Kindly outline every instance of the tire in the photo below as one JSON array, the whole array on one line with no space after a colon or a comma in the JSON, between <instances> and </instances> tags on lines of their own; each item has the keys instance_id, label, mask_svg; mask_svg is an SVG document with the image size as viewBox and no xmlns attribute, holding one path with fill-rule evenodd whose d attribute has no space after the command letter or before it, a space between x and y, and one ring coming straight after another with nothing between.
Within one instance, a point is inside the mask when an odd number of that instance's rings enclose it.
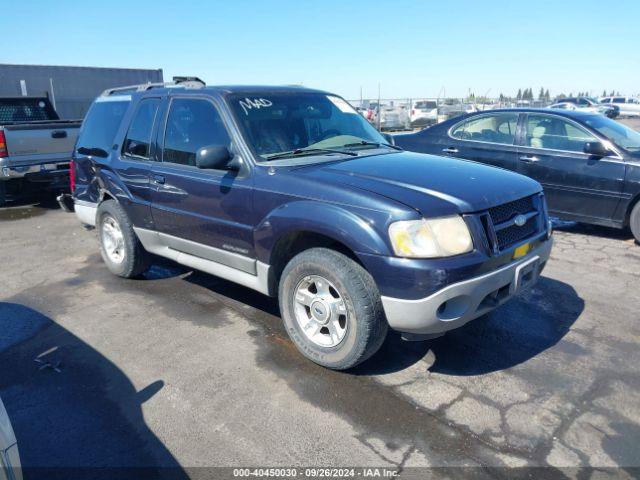
<instances>
[{"instance_id":1,"label":"tire","mask_svg":"<svg viewBox=\"0 0 640 480\"><path fill-rule=\"evenodd\" d=\"M1 207L5 206L6 202L6 182L4 181L0 181L0 207Z\"/></svg>"},{"instance_id":2,"label":"tire","mask_svg":"<svg viewBox=\"0 0 640 480\"><path fill-rule=\"evenodd\" d=\"M635 238L636 243L640 244L640 201L634 207L631 212L629 221L629 225L632 233Z\"/></svg>"},{"instance_id":3,"label":"tire","mask_svg":"<svg viewBox=\"0 0 640 480\"><path fill-rule=\"evenodd\" d=\"M96 223L102 257L109 270L115 275L125 278L131 278L136 277L145 272L150 267L150 255L145 251L135 233L132 225L127 215L119 204L114 200L108 200L101 203L97 210Z\"/></svg>"},{"instance_id":4,"label":"tire","mask_svg":"<svg viewBox=\"0 0 640 480\"><path fill-rule=\"evenodd\" d=\"M381 346L385 339L388 329L378 289L371 275L355 261L336 251L324 248L312 248L297 255L287 264L282 274L279 287L279 300L282 317L288 334L301 353L314 362L330 369L344 370L355 366L371 357ZM303 330L303 324L309 328Z\"/></svg>"}]
</instances>

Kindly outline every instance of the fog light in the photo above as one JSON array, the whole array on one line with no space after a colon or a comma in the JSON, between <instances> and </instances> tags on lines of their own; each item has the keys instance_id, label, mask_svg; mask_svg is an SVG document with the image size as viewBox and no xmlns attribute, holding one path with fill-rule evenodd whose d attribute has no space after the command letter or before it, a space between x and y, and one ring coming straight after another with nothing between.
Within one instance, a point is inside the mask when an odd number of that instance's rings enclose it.
<instances>
[{"instance_id":1,"label":"fog light","mask_svg":"<svg viewBox=\"0 0 640 480\"><path fill-rule=\"evenodd\" d=\"M11 170L7 167L3 167L2 170L2 175L5 177L9 177L10 171Z\"/></svg>"}]
</instances>

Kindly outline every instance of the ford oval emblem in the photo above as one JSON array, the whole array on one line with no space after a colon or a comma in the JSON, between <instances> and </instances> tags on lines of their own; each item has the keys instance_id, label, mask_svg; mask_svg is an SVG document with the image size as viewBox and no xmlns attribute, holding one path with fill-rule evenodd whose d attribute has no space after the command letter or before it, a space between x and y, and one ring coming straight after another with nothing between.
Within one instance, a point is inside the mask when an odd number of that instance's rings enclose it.
<instances>
[{"instance_id":1,"label":"ford oval emblem","mask_svg":"<svg viewBox=\"0 0 640 480\"><path fill-rule=\"evenodd\" d=\"M516 216L514 220L514 224L519 227L520 227L524 226L527 221L527 219L525 215L520 214Z\"/></svg>"}]
</instances>

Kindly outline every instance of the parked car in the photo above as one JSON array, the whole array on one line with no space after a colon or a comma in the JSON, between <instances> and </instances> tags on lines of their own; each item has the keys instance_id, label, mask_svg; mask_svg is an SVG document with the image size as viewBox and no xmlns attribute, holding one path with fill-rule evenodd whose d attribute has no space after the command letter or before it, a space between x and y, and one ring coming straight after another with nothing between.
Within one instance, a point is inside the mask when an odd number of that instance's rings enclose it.
<instances>
[{"instance_id":1,"label":"parked car","mask_svg":"<svg viewBox=\"0 0 640 480\"><path fill-rule=\"evenodd\" d=\"M0 97L0 206L28 191L60 190L68 187L69 162L81 121L69 120L61 120L47 97Z\"/></svg>"},{"instance_id":2,"label":"parked car","mask_svg":"<svg viewBox=\"0 0 640 480\"><path fill-rule=\"evenodd\" d=\"M604 105L588 97L578 97L576 98L566 98L559 102L553 104L546 108L570 110L579 110L587 112L598 113L602 114L610 118L617 118L621 110L617 107L612 105Z\"/></svg>"},{"instance_id":3,"label":"parked car","mask_svg":"<svg viewBox=\"0 0 640 480\"><path fill-rule=\"evenodd\" d=\"M410 129L410 114L404 106L383 105L379 105L376 103L372 103L369 108L369 113L366 118L375 126L378 127L378 115L381 114L379 126L381 130L389 131L406 130Z\"/></svg>"},{"instance_id":4,"label":"parked car","mask_svg":"<svg viewBox=\"0 0 640 480\"><path fill-rule=\"evenodd\" d=\"M551 214L564 219L619 228L630 227L636 239L640 242L640 133L602 115L575 110L521 109L504 109L470 115L442 123L415 134L394 136L396 143L406 149L423 153L444 154L451 157L468 159L518 172L537 180L543 185Z\"/></svg>"},{"instance_id":5,"label":"parked car","mask_svg":"<svg viewBox=\"0 0 640 480\"><path fill-rule=\"evenodd\" d=\"M632 97L614 96L612 97L603 97L599 99L602 104L617 107L621 116L640 116L640 99Z\"/></svg>"},{"instance_id":6,"label":"parked car","mask_svg":"<svg viewBox=\"0 0 640 480\"><path fill-rule=\"evenodd\" d=\"M476 112L477 110L476 106L472 104L462 103L458 100L452 99L446 99L443 104L439 105L438 113L448 118L451 118L470 113Z\"/></svg>"},{"instance_id":7,"label":"parked car","mask_svg":"<svg viewBox=\"0 0 640 480\"><path fill-rule=\"evenodd\" d=\"M436 100L426 100L424 101L417 101L413 104L410 117L411 127L425 127L437 123L438 117L438 105Z\"/></svg>"},{"instance_id":8,"label":"parked car","mask_svg":"<svg viewBox=\"0 0 640 480\"><path fill-rule=\"evenodd\" d=\"M151 252L279 298L285 329L302 354L319 364L334 369L347 369L369 358L382 344L389 326L404 333L407 339L422 339L440 335L490 311L536 281L549 256L553 240L540 184L522 175L469 162L405 152L391 144L341 97L321 91L288 87L209 87L195 83L107 91L90 107L74 153L73 202L80 222L97 227L102 256L110 272L131 279L148 269ZM60 197L61 204L68 206L69 197Z\"/></svg>"},{"instance_id":9,"label":"parked car","mask_svg":"<svg viewBox=\"0 0 640 480\"><path fill-rule=\"evenodd\" d=\"M0 400L0 480L22 480L22 474L20 458L17 442L11 423L1 399Z\"/></svg>"}]
</instances>

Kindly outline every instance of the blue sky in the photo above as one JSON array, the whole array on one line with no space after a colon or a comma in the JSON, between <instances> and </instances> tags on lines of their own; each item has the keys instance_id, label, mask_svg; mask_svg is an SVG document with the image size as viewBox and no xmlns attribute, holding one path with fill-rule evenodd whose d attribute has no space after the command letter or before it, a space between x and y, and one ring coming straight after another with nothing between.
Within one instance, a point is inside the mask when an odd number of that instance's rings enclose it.
<instances>
[{"instance_id":1,"label":"blue sky","mask_svg":"<svg viewBox=\"0 0 640 480\"><path fill-rule=\"evenodd\" d=\"M383 97L437 96L443 89L447 96L464 96L470 91L495 97L501 92L514 95L518 88L549 88L552 94L588 91L599 96L604 88L630 94L640 94L640 0L576 1L421 1L300 0L170 1L21 1L5 0L2 5L2 44L0 63L52 64L119 67L163 68L166 80L175 75L197 75L211 84L300 84L332 91L349 98L359 98L361 87L365 97L376 96L379 82Z\"/></svg>"}]
</instances>

